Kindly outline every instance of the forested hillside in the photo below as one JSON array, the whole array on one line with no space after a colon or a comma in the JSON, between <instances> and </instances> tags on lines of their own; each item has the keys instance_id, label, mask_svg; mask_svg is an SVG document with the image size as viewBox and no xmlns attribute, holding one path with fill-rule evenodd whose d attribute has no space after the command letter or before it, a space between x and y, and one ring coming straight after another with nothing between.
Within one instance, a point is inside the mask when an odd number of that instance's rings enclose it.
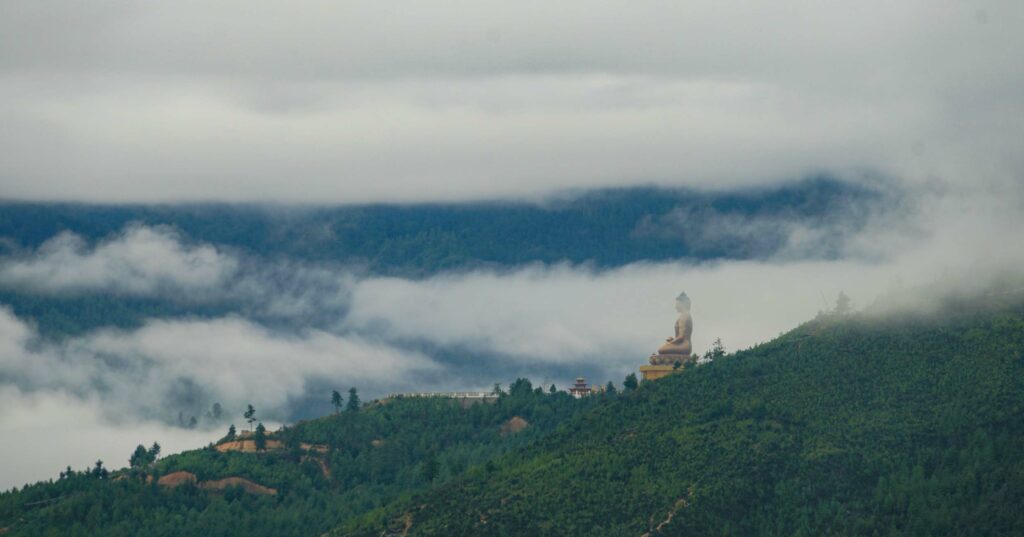
<instances>
[{"instance_id":1,"label":"forested hillside","mask_svg":"<svg viewBox=\"0 0 1024 537\"><path fill-rule=\"evenodd\" d=\"M297 424L269 435L264 452L218 451L214 446L167 457L151 464L142 457L143 465L112 472L100 466L79 471L68 468L57 481L32 485L0 495L0 533L8 535L103 536L169 536L192 535L227 536L317 536L348 519L402 496L454 478L469 468L481 466L501 454L521 447L551 431L556 425L600 401L577 401L564 392L550 394L520 379L497 402L463 407L452 400L427 398L395 399ZM190 472L197 482L171 487L159 483L162 476L179 483L183 475L174 472ZM257 492L249 492L236 477L250 481ZM224 489L205 488L226 478ZM273 490L275 494L261 494L262 486ZM510 419L520 427L508 427Z\"/></svg>"},{"instance_id":2,"label":"forested hillside","mask_svg":"<svg viewBox=\"0 0 1024 537\"><path fill-rule=\"evenodd\" d=\"M10 535L317 535L626 535L1010 535L1024 527L1024 356L1024 308L1017 302L997 304L992 300L949 302L936 314L827 314L764 344L654 382L581 400L518 381L495 403L465 407L440 399L396 399L297 424L269 436L265 452L220 452L213 446L148 463L144 449L137 467L111 472L102 468L65 472L59 480L0 494L0 526Z\"/></svg>"},{"instance_id":3,"label":"forested hillside","mask_svg":"<svg viewBox=\"0 0 1024 537\"><path fill-rule=\"evenodd\" d=\"M924 317L825 316L766 344L651 384L602 404L536 444L502 458L488 468L472 468L466 476L338 529L334 535L757 535L1012 535L1024 528L1024 324L1023 309L953 303L943 315Z\"/></svg>"}]
</instances>

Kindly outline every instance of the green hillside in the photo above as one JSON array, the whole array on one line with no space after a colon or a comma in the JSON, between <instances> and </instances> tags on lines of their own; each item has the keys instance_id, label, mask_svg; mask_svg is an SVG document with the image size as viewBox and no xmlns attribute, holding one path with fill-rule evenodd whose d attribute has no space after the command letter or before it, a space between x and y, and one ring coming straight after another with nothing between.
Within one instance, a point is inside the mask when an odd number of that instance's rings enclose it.
<instances>
[{"instance_id":1,"label":"green hillside","mask_svg":"<svg viewBox=\"0 0 1024 537\"><path fill-rule=\"evenodd\" d=\"M97 469L63 472L59 480L29 486L0 495L0 535L165 536L195 535L214 536L294 536L320 535L340 523L399 497L446 481L505 452L522 447L599 401L577 401L565 393L549 394L520 379L497 402L464 407L451 400L435 398L396 399L297 424L269 436L267 450L259 453L219 452L213 446L164 458L150 466L113 472ZM226 478L241 478L276 491L273 495L253 494L238 485L221 490L203 490L202 485ZM158 485L159 478L180 470L194 474L200 486L188 484L174 488ZM502 426L516 416L529 424L519 432L502 431Z\"/></svg>"},{"instance_id":2,"label":"green hillside","mask_svg":"<svg viewBox=\"0 0 1024 537\"><path fill-rule=\"evenodd\" d=\"M495 403L464 407L442 399L400 399L297 424L271 435L274 446L261 453L219 452L213 445L132 469L68 471L60 479L0 494L0 531L10 535L333 535L337 536L428 535L1010 535L1024 530L1024 306L951 304L941 316L824 316L770 342L635 389L576 401L564 393L550 394L520 379ZM160 485L157 480L183 470L195 478L175 488ZM530 424L521 432L502 430L516 416Z\"/></svg>"},{"instance_id":3,"label":"green hillside","mask_svg":"<svg viewBox=\"0 0 1024 537\"><path fill-rule=\"evenodd\" d=\"M961 305L940 316L908 318L822 317L771 342L608 400L539 442L422 495L418 495L335 530L334 535L744 535L1007 535L1024 532L1024 381L1024 318L1020 307L981 310Z\"/></svg>"}]
</instances>

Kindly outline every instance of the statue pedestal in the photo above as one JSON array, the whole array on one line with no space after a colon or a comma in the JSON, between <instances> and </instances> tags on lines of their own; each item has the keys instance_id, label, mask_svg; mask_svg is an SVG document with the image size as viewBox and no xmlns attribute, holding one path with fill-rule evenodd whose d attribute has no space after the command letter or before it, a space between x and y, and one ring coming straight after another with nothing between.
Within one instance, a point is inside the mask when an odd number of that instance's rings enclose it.
<instances>
[{"instance_id":1,"label":"statue pedestal","mask_svg":"<svg viewBox=\"0 0 1024 537\"><path fill-rule=\"evenodd\" d=\"M676 368L674 365L644 365L639 368L643 378L646 381L659 379L672 374L683 369L683 367Z\"/></svg>"}]
</instances>

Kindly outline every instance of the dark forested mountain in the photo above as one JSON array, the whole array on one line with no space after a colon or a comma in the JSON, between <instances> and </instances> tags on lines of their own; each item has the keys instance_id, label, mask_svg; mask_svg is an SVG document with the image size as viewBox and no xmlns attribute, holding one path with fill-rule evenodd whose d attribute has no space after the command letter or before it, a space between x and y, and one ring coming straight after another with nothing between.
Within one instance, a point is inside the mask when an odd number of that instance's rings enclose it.
<instances>
[{"instance_id":1,"label":"dark forested mountain","mask_svg":"<svg viewBox=\"0 0 1024 537\"><path fill-rule=\"evenodd\" d=\"M0 525L13 535L319 535L333 527L333 535L821 535L825 534L1010 535L1024 529L1024 450L1024 309L1018 300L1000 305L991 300L948 303L940 315L824 315L772 341L638 388L576 401L563 394L548 394L520 381L496 403L463 408L443 400L398 400L295 425L269 438L283 443L260 453L220 452L212 448L172 456L134 470L70 472L60 479L0 495ZM174 477L181 485L172 489L146 477Z\"/></svg>"},{"instance_id":2,"label":"dark forested mountain","mask_svg":"<svg viewBox=\"0 0 1024 537\"><path fill-rule=\"evenodd\" d=\"M102 205L0 203L0 248L16 253L21 248L34 248L62 231L71 231L93 242L119 232L129 223L174 226L191 240L212 243L266 256L359 265L374 273L418 276L445 270L542 262L594 263L597 267L612 267L643 260L747 258L770 256L786 246L790 225L803 225L824 231L813 255L833 256L846 233L863 227L870 212L887 210L895 200L890 191L820 177L770 188L732 191L706 191L639 188L594 191L544 203L508 202L321 207L296 207L204 204L198 205ZM759 224L754 234L743 223Z\"/></svg>"}]
</instances>

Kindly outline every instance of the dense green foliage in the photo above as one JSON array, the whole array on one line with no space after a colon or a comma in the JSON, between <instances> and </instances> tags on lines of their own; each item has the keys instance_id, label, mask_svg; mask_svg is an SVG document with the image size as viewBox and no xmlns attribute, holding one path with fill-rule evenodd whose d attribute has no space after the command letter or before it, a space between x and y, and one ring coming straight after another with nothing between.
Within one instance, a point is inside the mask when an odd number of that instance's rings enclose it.
<instances>
[{"instance_id":1,"label":"dense green foliage","mask_svg":"<svg viewBox=\"0 0 1024 537\"><path fill-rule=\"evenodd\" d=\"M285 445L260 453L218 452L211 447L109 473L101 466L0 495L0 525L15 535L316 535L373 536L394 532L411 535L956 535L1010 535L1024 528L1024 409L1024 306L960 305L939 316L825 315L775 340L655 382L577 401L518 381L495 403L464 407L443 399L396 399L297 424L270 436ZM235 475L278 490L277 495L256 495L237 487L215 492L189 485L168 490L144 479L181 470L193 472L201 482ZM502 434L502 425L517 415L531 424L518 434Z\"/></svg>"},{"instance_id":2,"label":"dense green foliage","mask_svg":"<svg viewBox=\"0 0 1024 537\"><path fill-rule=\"evenodd\" d=\"M104 476L94 470L66 473L56 482L33 484L15 492L0 494L0 528L8 527L11 535L121 535L125 536L232 535L263 536L319 535L353 516L435 483L442 483L505 452L519 448L553 429L557 424L588 407L588 401L577 401L565 394L549 395L520 382L512 393L491 404L479 404L464 408L450 399L400 399L297 424L267 438L283 441L284 447L259 453L219 452L211 447L164 458L151 467L121 470ZM156 477L182 470L194 473L201 482L238 476L279 491L275 496L253 495L236 488L213 492L190 486L168 489L145 481L146 474ZM502 435L500 426L515 415L526 419L531 426L516 434ZM327 450L302 449L302 443L322 445Z\"/></svg>"},{"instance_id":3,"label":"dense green foliage","mask_svg":"<svg viewBox=\"0 0 1024 537\"><path fill-rule=\"evenodd\" d=\"M1024 531L1024 351L1024 318L1021 307L1000 311L954 310L940 318L874 318L833 315L811 322L774 341L611 398L539 442L433 490L374 513L334 532L346 536L378 535L388 527L415 535L710 535L1011 535Z\"/></svg>"}]
</instances>

